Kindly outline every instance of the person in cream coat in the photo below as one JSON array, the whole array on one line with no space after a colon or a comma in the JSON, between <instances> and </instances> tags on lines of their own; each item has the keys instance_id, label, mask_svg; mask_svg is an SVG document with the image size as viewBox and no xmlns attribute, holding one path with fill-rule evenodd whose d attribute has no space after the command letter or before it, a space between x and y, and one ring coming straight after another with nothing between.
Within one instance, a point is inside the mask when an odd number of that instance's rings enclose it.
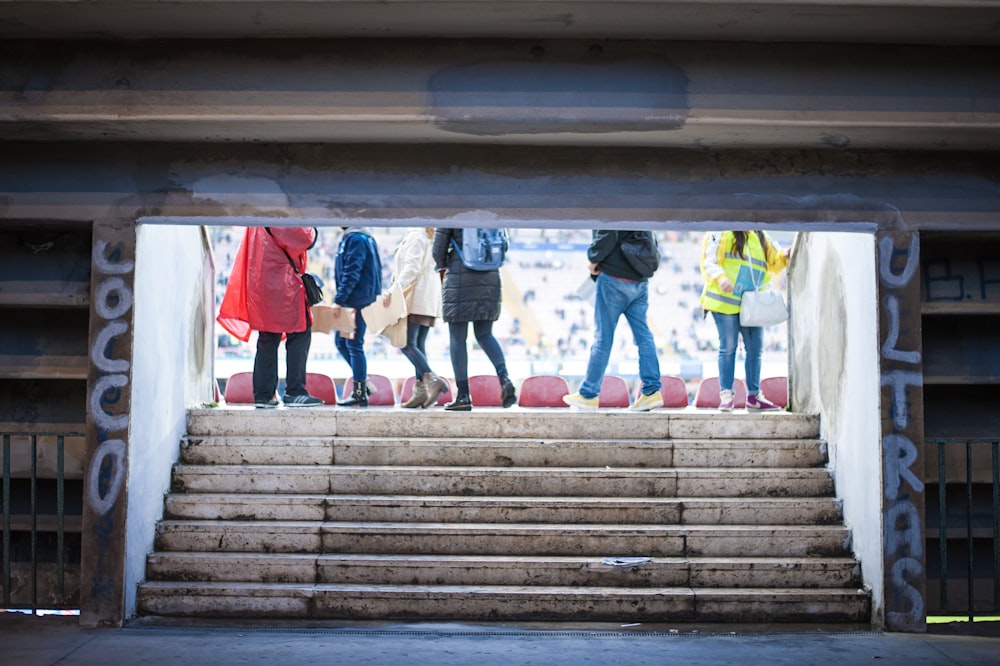
<instances>
[{"instance_id":1,"label":"person in cream coat","mask_svg":"<svg viewBox=\"0 0 1000 666\"><path fill-rule=\"evenodd\" d=\"M406 345L400 349L414 367L416 379L412 396L400 406L405 408L427 408L436 404L440 395L449 393L449 383L431 370L427 357L425 345L430 329L440 316L442 300L440 282L431 254L434 227L421 227L408 230L394 252L394 274L392 281L399 284L406 300L407 313L407 328Z\"/></svg>"}]
</instances>

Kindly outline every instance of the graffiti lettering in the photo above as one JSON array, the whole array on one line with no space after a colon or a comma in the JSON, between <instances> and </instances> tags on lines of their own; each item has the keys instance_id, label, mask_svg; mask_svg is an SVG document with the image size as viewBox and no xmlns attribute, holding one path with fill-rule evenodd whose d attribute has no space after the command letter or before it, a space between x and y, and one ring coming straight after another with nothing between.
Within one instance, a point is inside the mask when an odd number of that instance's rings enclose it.
<instances>
[{"instance_id":1,"label":"graffiti lettering","mask_svg":"<svg viewBox=\"0 0 1000 666\"><path fill-rule=\"evenodd\" d=\"M906 253L906 261L903 271L898 275L892 272L892 260L897 254L893 239L887 236L879 240L879 268L881 280L891 287L902 287L907 285L913 278L919 266L919 235L913 234L910 240L910 245Z\"/></svg>"},{"instance_id":2,"label":"graffiti lettering","mask_svg":"<svg viewBox=\"0 0 1000 666\"><path fill-rule=\"evenodd\" d=\"M102 319L113 320L123 316L132 308L132 294L122 278L110 278L99 285L97 289L95 308L96 312ZM110 304L108 298L114 294L114 297Z\"/></svg>"},{"instance_id":3,"label":"graffiti lettering","mask_svg":"<svg viewBox=\"0 0 1000 666\"><path fill-rule=\"evenodd\" d=\"M923 378L921 372L911 371L892 371L881 376L881 386L891 386L893 398L891 408L895 426L901 429L906 428L909 422L909 415L908 404L906 395L908 386L922 386Z\"/></svg>"},{"instance_id":4,"label":"graffiti lettering","mask_svg":"<svg viewBox=\"0 0 1000 666\"><path fill-rule=\"evenodd\" d=\"M891 569L891 582L898 596L908 601L909 611L888 610L887 617L889 626L910 627L920 624L924 617L924 601L918 589L913 586L907 576L918 578L922 575L923 570L920 561L910 558L901 558L894 563ZM903 606L897 602L894 606Z\"/></svg>"},{"instance_id":5,"label":"graffiti lettering","mask_svg":"<svg viewBox=\"0 0 1000 666\"><path fill-rule=\"evenodd\" d=\"M922 538L919 513L910 501L904 499L891 505L885 515L885 526L886 530L885 545L887 555L919 557L923 554Z\"/></svg>"},{"instance_id":6,"label":"graffiti lettering","mask_svg":"<svg viewBox=\"0 0 1000 666\"><path fill-rule=\"evenodd\" d=\"M112 259L120 256L120 248L116 248L111 251L110 256L108 251L109 243L104 240L99 240L95 242L92 258L93 267L98 272L110 275L121 275L131 273L134 269L134 262L130 261L112 263Z\"/></svg>"},{"instance_id":7,"label":"graffiti lettering","mask_svg":"<svg viewBox=\"0 0 1000 666\"><path fill-rule=\"evenodd\" d=\"M902 432L912 424L908 396L909 387L922 387L921 354L919 350L907 351L899 349L900 337L905 330L900 317L899 296L891 292L909 287L919 268L919 235L911 234L907 250L897 250L893 236L887 235L879 239L879 278L889 291L884 300L884 312L887 323L880 351L882 358L881 386L892 389L888 408L895 430L882 436L882 456L885 504L883 508L884 542L884 560L889 576L886 598L886 620L890 629L916 629L924 622L925 604L921 588L911 581L923 577L923 536L921 526L921 512L913 501L911 493L923 493L924 485L913 469L919 459L919 451L912 439ZM899 255L906 255L902 271L894 272L893 268ZM911 365L913 369L893 369L888 363Z\"/></svg>"},{"instance_id":8,"label":"graffiti lettering","mask_svg":"<svg viewBox=\"0 0 1000 666\"><path fill-rule=\"evenodd\" d=\"M107 372L119 373L127 371L129 367L129 361L122 359L110 359L107 355L112 339L127 332L129 325L120 321L113 321L104 326L96 336L91 355L91 360L98 369Z\"/></svg>"},{"instance_id":9,"label":"graffiti lettering","mask_svg":"<svg viewBox=\"0 0 1000 666\"><path fill-rule=\"evenodd\" d=\"M100 515L107 513L114 505L118 497L124 479L126 454L125 442L119 439L111 439L102 443L95 453L89 468L87 478L87 493L88 501L92 509Z\"/></svg>"},{"instance_id":10,"label":"graffiti lettering","mask_svg":"<svg viewBox=\"0 0 1000 666\"><path fill-rule=\"evenodd\" d=\"M898 341L900 324L899 317L899 309L898 298L890 293L885 300L886 310L889 320L889 331L881 350L883 357L893 360L914 364L919 363L920 359L920 355L919 351L901 351L896 348Z\"/></svg>"},{"instance_id":11,"label":"graffiti lettering","mask_svg":"<svg viewBox=\"0 0 1000 666\"><path fill-rule=\"evenodd\" d=\"M117 260L121 254L120 246L112 248L106 240L97 240L94 244L92 264L95 271L111 276L100 281L95 290L94 309L97 316L106 322L95 337L90 352L90 360L101 374L94 381L88 396L88 407L101 439L117 431L127 430L130 417L128 413L118 413L107 408L119 404L123 390L129 383L130 360L112 358L114 339L128 331L129 323L122 319L131 310L133 303L133 292L121 276L133 272L134 262ZM85 481L87 505L98 515L102 517L114 508L125 479L127 447L124 439L108 439L100 443L91 461Z\"/></svg>"},{"instance_id":12,"label":"graffiti lettering","mask_svg":"<svg viewBox=\"0 0 1000 666\"><path fill-rule=\"evenodd\" d=\"M884 479L885 497L890 501L898 496L903 480L916 492L922 492L924 488L923 482L913 473L911 466L916 462L918 455L917 448L909 438L898 434L890 434L883 437Z\"/></svg>"}]
</instances>

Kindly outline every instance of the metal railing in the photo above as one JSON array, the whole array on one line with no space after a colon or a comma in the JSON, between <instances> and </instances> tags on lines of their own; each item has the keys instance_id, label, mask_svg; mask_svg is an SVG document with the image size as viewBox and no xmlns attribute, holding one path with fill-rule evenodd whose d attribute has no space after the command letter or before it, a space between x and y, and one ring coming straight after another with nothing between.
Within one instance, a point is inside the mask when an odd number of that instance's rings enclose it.
<instances>
[{"instance_id":1,"label":"metal railing","mask_svg":"<svg viewBox=\"0 0 1000 666\"><path fill-rule=\"evenodd\" d=\"M66 584L67 561L66 554L66 499L65 440L69 437L83 437L84 433L68 432L2 432L3 450L3 497L2 501L3 543L2 581L3 585L3 607L9 609L14 605L23 606L23 601L12 599L12 535L16 532L28 531L30 535L30 606L33 615L39 610L39 508L40 504L38 463L39 459L39 438L55 438L55 526L56 546L55 583L54 598L67 599ZM30 463L27 523L26 529L22 518L19 525L13 525L12 487L15 481L11 468L11 438L27 439L30 449Z\"/></svg>"},{"instance_id":2,"label":"metal railing","mask_svg":"<svg viewBox=\"0 0 1000 666\"><path fill-rule=\"evenodd\" d=\"M1000 610L1000 439L978 438L942 438L938 439L927 439L928 443L937 444L938 491L938 511L939 515L938 534L940 565L940 609L945 612L952 610L949 605L948 592L949 575L948 532L953 526L949 524L946 464L946 450L950 447L964 446L965 461L964 498L964 524L958 527L964 531L966 555L967 612L970 623L975 619L975 541L976 523L974 515L977 504L974 500L974 485L985 486L984 482L974 483L973 446L990 446L991 456L991 520L979 522L982 537L982 526L986 521L991 524L992 568L992 611ZM984 506L981 500L977 506Z\"/></svg>"}]
</instances>

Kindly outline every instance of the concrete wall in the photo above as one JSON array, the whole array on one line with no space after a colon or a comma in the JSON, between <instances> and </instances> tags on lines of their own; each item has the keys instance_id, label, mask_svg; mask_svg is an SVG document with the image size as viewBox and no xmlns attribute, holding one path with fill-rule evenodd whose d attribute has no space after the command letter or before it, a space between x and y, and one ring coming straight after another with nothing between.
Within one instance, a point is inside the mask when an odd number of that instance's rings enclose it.
<instances>
[{"instance_id":1,"label":"concrete wall","mask_svg":"<svg viewBox=\"0 0 1000 666\"><path fill-rule=\"evenodd\" d=\"M202 227L158 227L140 226L137 230L132 401L130 439L125 571L125 617L134 615L137 583L144 577L146 556L152 549L156 523L162 516L164 495L169 486L172 465L178 457L180 440L186 429L186 411L188 407L214 400L211 332L212 328L214 268L206 237Z\"/></svg>"},{"instance_id":2,"label":"concrete wall","mask_svg":"<svg viewBox=\"0 0 1000 666\"><path fill-rule=\"evenodd\" d=\"M854 551L861 561L863 578L873 592L873 619L880 618L884 604L883 587L881 504L882 467L874 462L880 460L880 393L875 236L859 233L805 233L799 235L787 284L792 304L789 328L792 367L790 395L794 410L822 414L822 435L830 447L830 461L838 496L842 499L846 524L852 530Z\"/></svg>"}]
</instances>

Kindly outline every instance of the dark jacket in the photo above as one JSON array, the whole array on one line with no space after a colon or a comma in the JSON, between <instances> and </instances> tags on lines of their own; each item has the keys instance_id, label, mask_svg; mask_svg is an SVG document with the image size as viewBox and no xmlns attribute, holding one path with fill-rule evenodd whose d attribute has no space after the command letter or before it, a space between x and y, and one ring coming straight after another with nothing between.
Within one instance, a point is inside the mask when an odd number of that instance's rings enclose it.
<instances>
[{"instance_id":1,"label":"dark jacket","mask_svg":"<svg viewBox=\"0 0 1000 666\"><path fill-rule=\"evenodd\" d=\"M621 251L619 245L619 233L614 230L593 230L592 235L592 242L588 250L588 257L589 261L598 265L601 272L613 277L634 281L647 281L644 277L632 268Z\"/></svg>"},{"instance_id":2,"label":"dark jacket","mask_svg":"<svg viewBox=\"0 0 1000 666\"><path fill-rule=\"evenodd\" d=\"M462 229L443 228L435 231L432 254L437 270L446 269L442 291L442 311L444 322L495 321L499 318L501 310L501 281L499 270L481 271L472 271L463 265L459 256L451 246L451 238L462 248Z\"/></svg>"},{"instance_id":3,"label":"dark jacket","mask_svg":"<svg viewBox=\"0 0 1000 666\"><path fill-rule=\"evenodd\" d=\"M338 305L358 309L372 304L382 292L382 268L376 241L367 229L353 228L346 230L340 241L335 261L335 274L336 292L332 301Z\"/></svg>"}]
</instances>

